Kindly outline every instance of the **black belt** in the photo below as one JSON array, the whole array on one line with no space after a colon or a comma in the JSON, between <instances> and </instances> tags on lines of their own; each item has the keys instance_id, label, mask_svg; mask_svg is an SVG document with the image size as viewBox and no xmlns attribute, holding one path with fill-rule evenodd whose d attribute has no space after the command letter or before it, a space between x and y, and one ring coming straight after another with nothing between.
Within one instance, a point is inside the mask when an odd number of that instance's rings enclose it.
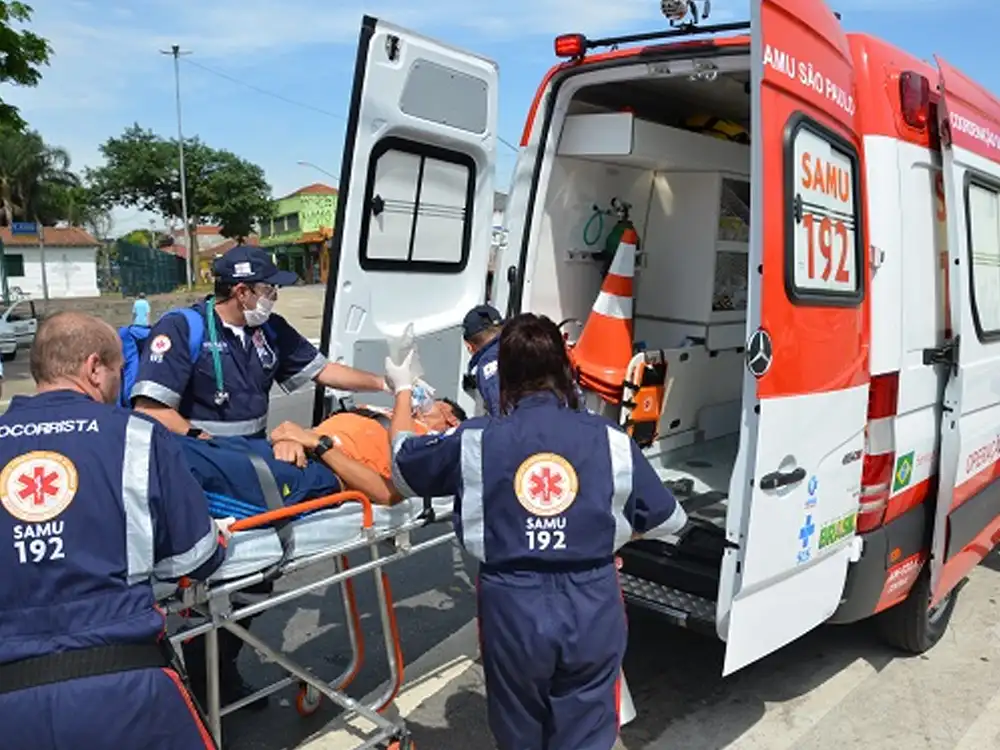
<instances>
[{"instance_id":1,"label":"black belt","mask_svg":"<svg viewBox=\"0 0 1000 750\"><path fill-rule=\"evenodd\" d=\"M614 566L614 557L609 557L589 560L552 562L543 560L523 559L498 564L480 563L480 573L518 573L525 572L559 574L585 572Z\"/></svg>"},{"instance_id":2,"label":"black belt","mask_svg":"<svg viewBox=\"0 0 1000 750\"><path fill-rule=\"evenodd\" d=\"M168 650L162 643L118 644L54 653L0 665L0 694L83 678L149 668L164 668L173 666Z\"/></svg>"}]
</instances>

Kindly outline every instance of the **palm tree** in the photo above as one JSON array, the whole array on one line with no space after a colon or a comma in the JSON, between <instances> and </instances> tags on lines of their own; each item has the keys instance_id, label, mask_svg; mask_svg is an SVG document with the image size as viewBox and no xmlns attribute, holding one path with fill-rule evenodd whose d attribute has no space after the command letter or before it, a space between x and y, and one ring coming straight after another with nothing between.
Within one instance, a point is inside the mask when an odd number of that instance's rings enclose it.
<instances>
[{"instance_id":1,"label":"palm tree","mask_svg":"<svg viewBox=\"0 0 1000 750\"><path fill-rule=\"evenodd\" d=\"M74 218L66 215L73 212L72 201L80 199L80 180L70 169L70 156L64 149L47 145L38 133L33 131L21 132L0 126L0 215L8 224L18 219L37 221L41 220L54 221Z\"/></svg>"}]
</instances>

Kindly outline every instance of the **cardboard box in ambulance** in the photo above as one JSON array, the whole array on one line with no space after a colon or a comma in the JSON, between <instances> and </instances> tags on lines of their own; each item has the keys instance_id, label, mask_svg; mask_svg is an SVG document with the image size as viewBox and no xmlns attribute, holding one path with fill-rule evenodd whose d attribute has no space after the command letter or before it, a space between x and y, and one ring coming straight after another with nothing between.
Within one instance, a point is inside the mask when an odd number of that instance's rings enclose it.
<instances>
[{"instance_id":1,"label":"cardboard box in ambulance","mask_svg":"<svg viewBox=\"0 0 1000 750\"><path fill-rule=\"evenodd\" d=\"M633 309L634 346L666 366L667 394L641 442L656 470L684 504L692 521L674 539L636 542L624 549L623 589L629 602L726 641L725 675L751 663L825 622L851 622L875 615L890 643L916 653L931 647L944 633L961 581L1000 538L1000 394L994 385L1000 358L1000 103L943 61L932 66L867 35L848 35L822 0L753 0L750 23L692 28L593 42L573 34L556 40L557 52L571 58L548 73L530 110L506 210L507 241L498 260L492 298L507 314L530 310L567 323L567 334L587 321L602 285L602 262L595 257L616 221L607 207L627 204L640 240ZM414 323L428 380L442 393L473 405L462 385L467 358L459 324L466 310L482 301L491 240L497 127L497 67L493 62L366 16L362 25L344 154L322 344L335 360L380 370L389 336ZM614 418L619 405L594 398L591 402Z\"/></svg>"}]
</instances>

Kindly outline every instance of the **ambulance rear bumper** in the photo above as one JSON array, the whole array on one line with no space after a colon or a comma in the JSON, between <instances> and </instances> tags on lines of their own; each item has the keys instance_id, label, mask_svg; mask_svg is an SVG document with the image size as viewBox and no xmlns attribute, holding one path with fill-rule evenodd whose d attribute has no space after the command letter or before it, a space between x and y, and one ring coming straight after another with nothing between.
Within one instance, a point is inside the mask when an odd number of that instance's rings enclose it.
<instances>
[{"instance_id":1,"label":"ambulance rear bumper","mask_svg":"<svg viewBox=\"0 0 1000 750\"><path fill-rule=\"evenodd\" d=\"M891 563L890 557L895 549L900 550L893 559L902 560L927 548L932 523L930 502L925 502L880 528L861 535L864 541L861 559L849 567L843 594L840 605L828 622L838 624L853 623L867 618L874 614L881 597Z\"/></svg>"}]
</instances>

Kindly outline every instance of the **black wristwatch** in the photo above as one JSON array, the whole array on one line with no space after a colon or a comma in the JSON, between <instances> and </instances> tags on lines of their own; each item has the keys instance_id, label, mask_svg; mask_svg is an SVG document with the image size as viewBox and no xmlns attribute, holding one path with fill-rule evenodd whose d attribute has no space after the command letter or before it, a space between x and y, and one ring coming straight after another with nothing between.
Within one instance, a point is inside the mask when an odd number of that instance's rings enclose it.
<instances>
[{"instance_id":1,"label":"black wristwatch","mask_svg":"<svg viewBox=\"0 0 1000 750\"><path fill-rule=\"evenodd\" d=\"M196 438L200 437L203 433L202 429L190 427L186 434L187 437Z\"/></svg>"},{"instance_id":2,"label":"black wristwatch","mask_svg":"<svg viewBox=\"0 0 1000 750\"><path fill-rule=\"evenodd\" d=\"M324 435L319 438L317 446L312 451L314 457L317 459L321 458L324 453L334 447L334 441L328 436Z\"/></svg>"}]
</instances>

